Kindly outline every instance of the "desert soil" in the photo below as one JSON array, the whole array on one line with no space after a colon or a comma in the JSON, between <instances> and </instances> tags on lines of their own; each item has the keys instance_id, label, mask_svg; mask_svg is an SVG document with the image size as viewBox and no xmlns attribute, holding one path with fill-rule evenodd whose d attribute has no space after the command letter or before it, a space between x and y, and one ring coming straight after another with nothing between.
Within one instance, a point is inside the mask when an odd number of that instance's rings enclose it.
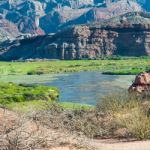
<instances>
[{"instance_id":1,"label":"desert soil","mask_svg":"<svg viewBox=\"0 0 150 150\"><path fill-rule=\"evenodd\" d=\"M91 149L98 150L150 150L150 141L130 141L130 142L126 140L112 139L105 139L103 140L88 140L84 143L86 143L89 145L86 147L91 147ZM5 110L1 108L0 111L0 131L2 131L1 128L4 124L3 123L10 126L13 125L18 118L16 114L13 112L7 110L3 111ZM72 146L68 145L57 145L53 147L46 149L42 149L45 150L78 150L76 149L85 150L89 149L87 148L79 148ZM48 132L55 132L55 130L49 129L51 131L45 131ZM63 133L60 133L61 136L63 136ZM86 140L85 138L83 141ZM56 134L58 134L57 132Z\"/></svg>"}]
</instances>

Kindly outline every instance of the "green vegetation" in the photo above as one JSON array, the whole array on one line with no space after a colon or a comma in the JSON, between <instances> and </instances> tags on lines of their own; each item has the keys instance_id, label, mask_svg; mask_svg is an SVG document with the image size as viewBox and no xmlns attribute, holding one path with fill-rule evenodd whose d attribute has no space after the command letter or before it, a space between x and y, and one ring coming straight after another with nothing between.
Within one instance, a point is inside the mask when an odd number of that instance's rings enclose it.
<instances>
[{"instance_id":1,"label":"green vegetation","mask_svg":"<svg viewBox=\"0 0 150 150\"><path fill-rule=\"evenodd\" d=\"M1 83L0 86L0 104L3 105L4 105L16 102L22 102L36 100L53 101L58 99L59 93L58 89L57 89L53 87L44 86L38 85L25 85L21 84L19 85L12 83Z\"/></svg>"},{"instance_id":2,"label":"green vegetation","mask_svg":"<svg viewBox=\"0 0 150 150\"><path fill-rule=\"evenodd\" d=\"M66 102L59 102L56 104L58 104L62 107L64 108L62 109L71 110L85 110L94 109L95 107L91 105L83 104L76 103Z\"/></svg>"},{"instance_id":3,"label":"green vegetation","mask_svg":"<svg viewBox=\"0 0 150 150\"><path fill-rule=\"evenodd\" d=\"M68 72L87 71L98 71L103 72L106 74L136 74L142 71L148 70L150 62L150 58L148 57L140 57L134 58L114 56L113 57L103 58L103 60L83 60L63 61L54 61L34 62L0 62L0 73L1 75L8 74L23 74L32 75L36 74L39 75L43 74L60 73Z\"/></svg>"},{"instance_id":4,"label":"green vegetation","mask_svg":"<svg viewBox=\"0 0 150 150\"><path fill-rule=\"evenodd\" d=\"M59 91L57 88L53 87L38 85L18 84L20 85L13 83L1 83L0 86L0 105L14 111L26 113L26 112L30 112L34 110L44 110L47 105L59 104L59 105L65 109L77 110L78 109L87 110L94 107L89 105L75 104L76 103L61 102L57 101L59 96Z\"/></svg>"},{"instance_id":5,"label":"green vegetation","mask_svg":"<svg viewBox=\"0 0 150 150\"><path fill-rule=\"evenodd\" d=\"M146 68L145 67L141 68L136 67L138 68L133 68L123 69L111 71L107 71L103 72L103 74L114 75L135 75L141 72L146 71Z\"/></svg>"},{"instance_id":6,"label":"green vegetation","mask_svg":"<svg viewBox=\"0 0 150 150\"><path fill-rule=\"evenodd\" d=\"M82 104L84 105L76 103L62 102L56 101L58 102L50 101L36 100L32 100L32 101L16 102L6 104L5 107L10 110L21 113L25 113L35 111L45 110L46 106L48 106L56 104L63 108L63 109L68 110L85 110L94 109L95 107L90 105Z\"/></svg>"},{"instance_id":7,"label":"green vegetation","mask_svg":"<svg viewBox=\"0 0 150 150\"><path fill-rule=\"evenodd\" d=\"M147 64L146 66L140 67L130 67L125 69L121 69L112 71L107 71L103 72L103 74L114 75L135 75L141 72L148 71L146 72L150 72L150 68Z\"/></svg>"}]
</instances>

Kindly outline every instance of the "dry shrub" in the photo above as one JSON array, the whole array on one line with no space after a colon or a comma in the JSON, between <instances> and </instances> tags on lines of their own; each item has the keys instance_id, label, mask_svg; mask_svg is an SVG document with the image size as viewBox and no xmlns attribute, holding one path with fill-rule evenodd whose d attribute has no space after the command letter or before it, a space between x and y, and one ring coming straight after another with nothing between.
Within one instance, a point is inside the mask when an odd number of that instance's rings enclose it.
<instances>
[{"instance_id":1,"label":"dry shrub","mask_svg":"<svg viewBox=\"0 0 150 150\"><path fill-rule=\"evenodd\" d=\"M125 128L128 133L128 137L132 137L140 139L145 139L150 138L150 119L149 115L150 97L141 95L133 95L126 93L123 93L119 94L106 96L97 106L97 110L100 111L104 112L107 114L112 116L114 121L118 127L117 128L123 129Z\"/></svg>"},{"instance_id":2,"label":"dry shrub","mask_svg":"<svg viewBox=\"0 0 150 150\"><path fill-rule=\"evenodd\" d=\"M106 122L110 121L110 119L105 117L104 114L98 112L94 110L66 110L64 109L60 106L56 104L55 104L53 105L45 106L48 108L44 111L36 112L33 118L33 120L35 120L39 123L45 126L47 126L54 129L66 130L70 132L71 133L76 133L79 135L85 135L89 137L95 137L99 136L101 137L109 134L108 133L107 129L104 127Z\"/></svg>"},{"instance_id":3,"label":"dry shrub","mask_svg":"<svg viewBox=\"0 0 150 150\"><path fill-rule=\"evenodd\" d=\"M129 94L125 92L123 92L118 94L110 94L102 98L102 100L98 103L96 107L97 111L103 112L109 114L113 114L121 111L126 109L129 110L133 108L135 108L139 106L140 103L141 105L141 99L142 101L141 97L137 97L136 95Z\"/></svg>"},{"instance_id":4,"label":"dry shrub","mask_svg":"<svg viewBox=\"0 0 150 150\"><path fill-rule=\"evenodd\" d=\"M45 149L49 148L48 149L56 147L64 147L62 146L70 147L73 149L80 149L84 148L88 150L89 149L91 149L86 142L83 141L75 135L71 135L67 133L57 130L53 130L52 128L48 128L42 125L41 127L36 121L28 120L28 119L24 121L26 122L21 122L18 124L16 124L16 127L12 129L12 128L8 130L9 129L3 130L3 132L0 136L0 149L3 150L22 150Z\"/></svg>"},{"instance_id":5,"label":"dry shrub","mask_svg":"<svg viewBox=\"0 0 150 150\"><path fill-rule=\"evenodd\" d=\"M117 116L116 115L116 119L117 119L119 124L126 128L131 135L131 137L134 137L138 139L149 139L150 137L150 119L145 112L146 111L141 110L141 108L135 108L137 109L130 110L124 114L123 113Z\"/></svg>"},{"instance_id":6,"label":"dry shrub","mask_svg":"<svg viewBox=\"0 0 150 150\"><path fill-rule=\"evenodd\" d=\"M140 139L142 139L149 138L150 132L149 133L150 127L150 119L147 115L148 107L144 105L142 105L143 103L140 99L136 99L136 97L132 95L125 95L127 96L122 99L121 100L122 96L118 97L112 96L103 100L100 106L99 104L95 110L66 110L57 104L51 105L45 105L46 109L43 111L37 112L33 115L31 116L34 121L43 126L46 126L50 128L62 130L60 131L68 131L71 133L75 133L79 135L86 135L86 136L91 138L100 137L102 138L107 137L116 137L116 132L120 129L124 129L123 132L125 131L127 132L123 135L126 137L134 137ZM122 134L121 132L117 137L121 136Z\"/></svg>"},{"instance_id":7,"label":"dry shrub","mask_svg":"<svg viewBox=\"0 0 150 150\"><path fill-rule=\"evenodd\" d=\"M37 125L30 121L25 119L26 118L20 118L14 125L10 127L6 125L0 128L3 128L3 133L2 131L0 136L1 138L0 145L0 149L5 150L28 150L36 148L41 145L46 143L44 134L38 129Z\"/></svg>"}]
</instances>

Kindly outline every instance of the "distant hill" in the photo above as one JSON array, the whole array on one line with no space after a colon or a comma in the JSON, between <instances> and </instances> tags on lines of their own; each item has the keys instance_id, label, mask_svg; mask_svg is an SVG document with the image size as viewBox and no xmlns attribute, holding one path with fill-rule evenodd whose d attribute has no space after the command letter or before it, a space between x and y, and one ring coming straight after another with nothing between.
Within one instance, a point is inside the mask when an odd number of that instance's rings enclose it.
<instances>
[{"instance_id":1,"label":"distant hill","mask_svg":"<svg viewBox=\"0 0 150 150\"><path fill-rule=\"evenodd\" d=\"M89 26L99 26L103 27L110 26L115 26L119 28L119 26L121 26L125 24L135 24L139 25L137 24L146 25L150 25L150 13L148 12L128 12L128 13L115 17L112 18L104 21L105 22L99 23L94 23L94 22L89 24Z\"/></svg>"},{"instance_id":2,"label":"distant hill","mask_svg":"<svg viewBox=\"0 0 150 150\"><path fill-rule=\"evenodd\" d=\"M150 9L149 5L150 5L148 1L144 0L87 0L32 0L0 0L0 20L5 20L11 24L10 29L14 34L14 32L17 34L8 35L8 38L12 39L17 37L17 36L21 37L27 34L27 36L40 35L51 33L54 33L68 26L80 24L83 24L97 22L101 22L114 17L124 14L128 12L141 11L149 11ZM0 26L0 37L3 37L3 32L1 32L5 23L1 22L2 26ZM15 27L19 32L15 32L14 28Z\"/></svg>"}]
</instances>

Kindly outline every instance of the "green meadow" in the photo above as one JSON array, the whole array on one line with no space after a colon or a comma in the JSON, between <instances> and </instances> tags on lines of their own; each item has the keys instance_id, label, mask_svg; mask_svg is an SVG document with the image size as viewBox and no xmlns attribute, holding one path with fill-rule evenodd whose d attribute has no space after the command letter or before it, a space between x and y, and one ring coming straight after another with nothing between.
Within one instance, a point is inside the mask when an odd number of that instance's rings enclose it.
<instances>
[{"instance_id":1,"label":"green meadow","mask_svg":"<svg viewBox=\"0 0 150 150\"><path fill-rule=\"evenodd\" d=\"M137 73L145 71L150 70L150 58L148 57L143 57L139 58L117 59L95 60L82 60L62 61L51 61L31 62L0 62L0 73L1 75L16 74L33 75L38 74L36 75L47 74L54 74L70 72L89 71L97 71L101 72L105 74L117 74L121 75L121 74L125 75L130 74L137 74Z\"/></svg>"}]
</instances>

